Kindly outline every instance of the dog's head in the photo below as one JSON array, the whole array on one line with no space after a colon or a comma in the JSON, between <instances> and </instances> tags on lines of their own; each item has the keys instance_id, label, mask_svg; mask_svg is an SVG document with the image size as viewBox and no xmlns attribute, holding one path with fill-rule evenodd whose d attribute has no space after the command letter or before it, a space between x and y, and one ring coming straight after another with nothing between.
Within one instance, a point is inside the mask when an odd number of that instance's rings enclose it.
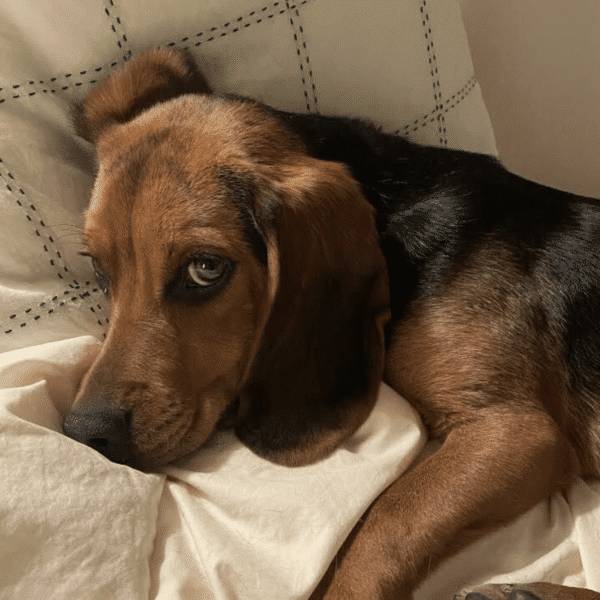
<instances>
[{"instance_id":1,"label":"dog's head","mask_svg":"<svg viewBox=\"0 0 600 600\"><path fill-rule=\"evenodd\" d=\"M250 100L213 96L189 53L154 50L135 57L124 69L99 84L76 110L75 120L79 134L95 144L99 170L85 219L84 240L110 304L110 324L102 350L83 381L64 432L121 462L152 464L167 462L199 448L219 425L232 425L243 442L261 456L286 465L308 464L325 456L358 428L373 407L383 369L384 326L389 316L388 279L376 232L372 209L344 165L310 158L300 141L266 108Z\"/></svg>"}]
</instances>

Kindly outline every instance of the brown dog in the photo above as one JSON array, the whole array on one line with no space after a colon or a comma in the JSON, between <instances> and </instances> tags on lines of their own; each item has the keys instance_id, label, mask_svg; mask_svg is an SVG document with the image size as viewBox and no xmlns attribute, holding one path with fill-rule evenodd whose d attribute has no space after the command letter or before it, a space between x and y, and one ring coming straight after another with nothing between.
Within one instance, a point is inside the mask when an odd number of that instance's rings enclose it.
<instances>
[{"instance_id":1,"label":"brown dog","mask_svg":"<svg viewBox=\"0 0 600 600\"><path fill-rule=\"evenodd\" d=\"M430 568L483 534L516 517L550 493L567 487L575 475L599 476L600 272L596 257L600 236L598 203L544 188L507 173L493 159L462 152L420 147L358 121L281 113L244 98L213 96L188 53L157 50L135 57L124 70L99 84L76 111L78 133L95 144L100 167L85 222L85 240L99 283L111 301L111 320L104 347L82 384L64 431L114 460L140 466L166 462L198 449L218 426L233 426L247 447L274 462L292 466L320 460L356 431L372 409L381 377L416 406L441 449L393 483L374 503L349 537L313 597L342 600L408 598ZM600 598L595 592L538 584L521 589L494 587L471 598Z\"/></svg>"}]
</instances>

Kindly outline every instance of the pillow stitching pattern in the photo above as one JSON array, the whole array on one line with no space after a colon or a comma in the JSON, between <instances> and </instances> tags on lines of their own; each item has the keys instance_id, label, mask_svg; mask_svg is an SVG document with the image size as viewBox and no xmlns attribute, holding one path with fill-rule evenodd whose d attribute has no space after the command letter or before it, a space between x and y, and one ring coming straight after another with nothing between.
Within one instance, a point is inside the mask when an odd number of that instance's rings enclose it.
<instances>
[{"instance_id":1,"label":"pillow stitching pattern","mask_svg":"<svg viewBox=\"0 0 600 600\"><path fill-rule=\"evenodd\" d=\"M97 83L98 79L93 79L86 82L77 82L71 85L63 86L53 89L47 89L45 88L31 92L26 95L20 93L12 96L12 98L0 98L0 104L10 99L14 99L30 97L40 93L55 93L59 90L63 91L75 86L78 87L86 83L92 84ZM100 72L104 70L112 69L120 64L117 60L111 63L107 63L103 66L94 69L95 72ZM45 80L40 80L38 84L34 81L29 81L28 85L41 85L45 85ZM10 86L14 89L19 89L26 86L19 84ZM67 79L73 76L72 72L60 77L63 77ZM53 77L48 81L51 83L58 81L58 77ZM90 70L84 70L79 73L79 75L86 75ZM4 90L0 87L0 91Z\"/></svg>"},{"instance_id":2,"label":"pillow stitching pattern","mask_svg":"<svg viewBox=\"0 0 600 600\"><path fill-rule=\"evenodd\" d=\"M316 87L314 81L313 73L308 54L304 29L301 23L295 24L293 16L290 16L290 23L294 31L294 37L301 75L301 80L303 85L307 111L319 113L318 103L316 96ZM298 8L295 8L295 13L297 20L301 20ZM286 6L291 13L289 2L286 1ZM306 76L305 65L308 71L308 77ZM309 95L309 89L312 95L312 101ZM310 81L310 86L307 81L307 77ZM302 39L300 42L299 35Z\"/></svg>"},{"instance_id":3,"label":"pillow stitching pattern","mask_svg":"<svg viewBox=\"0 0 600 600\"><path fill-rule=\"evenodd\" d=\"M211 28L199 33L194 36L187 36L183 38L178 42L170 42L165 45L170 48L176 46L180 43L184 43L195 37L199 37L207 33L211 36L207 39L194 43L195 48L199 46L203 43L206 43L233 33L240 31L244 18L248 19L257 15L262 15L253 22L244 23L242 27L246 28L254 24L259 24L278 15L284 14L287 9L277 9L277 11L269 14L260 14L266 12L270 6L266 6L261 9L252 11L245 17L238 17L234 21L230 21L219 27L214 26ZM218 35L214 33L220 29L226 29L233 25L230 31L226 31ZM279 6L282 2L275 2L270 9L272 10ZM302 0L298 5L306 4L309 0ZM183 49L189 49L191 46L183 46ZM291 7L295 8L296 4Z\"/></svg>"},{"instance_id":4,"label":"pillow stitching pattern","mask_svg":"<svg viewBox=\"0 0 600 600\"><path fill-rule=\"evenodd\" d=\"M65 291L63 295L69 295L84 287L91 286L90 282L86 282L83 286L73 277L60 252L56 247L52 235L46 231L47 226L41 217L37 214L37 210L34 204L28 201L25 192L18 184L13 174L5 165L4 161L0 157L0 178L4 181L6 188L17 204L24 212L26 218L33 228L36 235L40 239L44 252L48 254L48 259L58 278L66 282L71 289ZM77 294L71 298L72 301L85 300L89 297L93 302L90 292L86 292ZM24 309L25 314L29 315L33 308ZM38 321L41 315L34 315L32 321ZM8 319L15 319L18 314L13 314ZM50 301L54 302L58 301L58 295ZM66 302L62 301L57 304L62 307ZM54 308L48 310L48 314L54 313ZM28 323L22 322L19 327L23 327ZM38 306L43 307L48 303L44 302ZM14 329L10 329L4 333L11 333ZM99 292L99 289L92 289L92 292ZM70 276L63 275L62 271ZM95 312L91 306L91 312ZM103 324L98 320L99 325ZM102 311L102 306L98 306Z\"/></svg>"},{"instance_id":5,"label":"pillow stitching pattern","mask_svg":"<svg viewBox=\"0 0 600 600\"><path fill-rule=\"evenodd\" d=\"M429 17L426 7L426 0L422 1L421 11L424 19L422 26L426 27L425 38L428 44L429 61L432 66L431 74L433 79L434 97L436 101L436 108L426 115L403 127L403 133L410 134L409 128L414 132L419 126L423 127L437 119L440 123L440 143L447 144L446 131L444 125L445 120L443 115L453 108L471 92L478 83L473 75L461 89L443 103L439 82L439 78L435 79L437 72L437 64L431 38L431 30L427 24ZM226 23L220 28L225 29L233 25L237 25L229 31L222 32L218 37L223 37L228 34L240 31L244 17L239 17L233 22ZM219 30L219 27L213 27L194 36L199 37L207 33L212 34L209 38L194 44L195 47L218 38L214 32ZM66 305L67 301L59 300L59 296L54 296L50 301L39 303L38 308L44 308L53 303L59 307ZM122 38L117 41L119 48L123 49L122 41L129 45L126 35L123 31L117 32L117 28L113 22L110 27L116 35ZM286 7L289 12L295 9L296 17L300 17L297 7L306 4L308 0L304 0L296 4L291 5L286 1ZM118 65L118 60L94 69L97 74L103 70L112 69ZM313 100L318 113L316 93L312 71L309 67ZM91 296L90 291L71 296L70 300L74 302ZM105 6L105 11L108 17L113 19L121 30L122 26L120 18L112 15L109 9ZM86 82L78 82L69 86L64 86L59 89L64 90L87 83L91 84L96 83L98 79L93 79ZM27 211L29 210L19 199L11 186L7 183L7 188L15 197L16 202ZM258 14L266 12L270 6L266 6L259 10L250 12L246 17L248 19ZM304 94L307 101L307 109L311 111L306 82L304 76L302 79L305 90ZM190 36L182 38L179 42L171 42L165 45L171 47L189 41ZM264 19L264 15L253 22L243 23L244 29L253 24L260 24ZM293 33L297 48L297 55L301 56L300 44L297 33ZM32 96L39 92L30 92L25 96L21 94L14 94L13 98ZM24 315L29 315L35 309L31 307L23 310ZM55 93L58 89L41 89L43 93ZM127 54L123 56L123 60L127 60L131 55L131 50L127 47ZM67 296L73 294L73 290L65 290L62 295ZM12 85L12 89L16 90L26 86L24 85ZM75 286L69 284L72 288L77 289L81 287L74 278ZM68 80L74 74L69 73L62 76ZM42 315L34 315L32 322L40 319ZM444 104L447 105L456 98L456 101L444 110ZM26 214L27 219L33 224L33 220L30 214ZM59 77L52 77L49 82L55 83ZM100 293L99 288L93 288L91 293ZM59 251L55 250L56 256L63 261ZM52 314L56 308L50 308L46 314ZM302 47L306 52L306 42L303 38ZM307 51L305 57L305 62L310 65ZM303 29L300 24L298 29L304 38ZM104 323L98 318L97 323L104 328ZM103 312L103 307L97 303L96 308ZM277 7L281 2L274 2L271 8ZM266 16L266 18L274 18L275 12ZM17 314L13 314L8 318L16 320ZM91 70L83 70L79 74L84 75ZM27 85L36 85L36 81L29 81ZM111 7L115 6L113 0L108 0ZM38 218L40 225L45 228L44 222ZM63 269L68 273L68 268L63 262ZM20 327L26 326L28 322L21 322ZM88 281L82 286L86 287L92 284ZM12 174L8 172L9 179L14 180ZM54 260L49 258L52 265L56 267ZM283 14L286 10L279 10L277 14ZM48 241L53 242L52 238L48 233ZM44 244L44 251L49 252L46 244ZM293 18L290 16L290 23L294 26ZM19 193L24 196L24 191L19 188ZM60 272L56 272L60 278L64 279ZM90 306L91 312L96 312L94 307ZM304 74L302 59L300 67ZM30 204L31 210L36 211L35 207ZM38 85L46 84L42 79ZM36 228L36 235L42 237ZM8 98L0 99L1 104ZM14 330L10 329L4 333L9 333ZM400 133L400 129L395 132Z\"/></svg>"},{"instance_id":6,"label":"pillow stitching pattern","mask_svg":"<svg viewBox=\"0 0 600 600\"><path fill-rule=\"evenodd\" d=\"M422 15L422 23L424 30L425 39L427 46L428 59L432 80L434 94L435 110L438 111L436 118L438 122L439 136L440 145L447 146L446 126L445 121L444 112L442 112L443 104L443 98L439 78L437 62L432 35L432 31L430 26L426 0L422 0L420 11Z\"/></svg>"},{"instance_id":7,"label":"pillow stitching pattern","mask_svg":"<svg viewBox=\"0 0 600 600\"><path fill-rule=\"evenodd\" d=\"M18 327L23 328L30 324L38 321L43 316L47 316L52 314L59 308L61 308L68 304L68 301L77 302L82 300L87 301L88 298L93 301L89 290L81 294L73 295L73 290L65 290L62 294L53 296L50 300L39 303L36 307L31 307L20 311L24 315L19 319L17 319L19 313L10 314L9 319L9 323L19 323ZM98 325L104 329L105 326L109 321L108 317L103 324L95 310L97 309L103 313L104 309L99 303L94 306L88 306L91 312L96 316ZM9 334L18 330L15 325L9 329L4 331L4 334ZM44 314L31 314L35 309L43 309ZM99 289L95 288L91 291L100 293ZM89 281L84 284L84 286L92 285ZM67 296L72 296L69 298L64 298Z\"/></svg>"},{"instance_id":8,"label":"pillow stitching pattern","mask_svg":"<svg viewBox=\"0 0 600 600\"><path fill-rule=\"evenodd\" d=\"M28 201L25 193L23 189L19 187L12 173L5 167L2 159L0 157L0 177L5 181L5 186L14 198L18 206L22 208L28 221L32 224L36 235L43 241L43 247L45 252L55 254L58 260L54 258L49 258L50 264L55 268L61 269L55 273L59 278L64 280L65 276L60 271L71 274L59 250L54 245L54 240L50 234L45 231L46 225L37 212L35 205ZM74 286L79 286L79 283L74 279L72 279Z\"/></svg>"},{"instance_id":9,"label":"pillow stitching pattern","mask_svg":"<svg viewBox=\"0 0 600 600\"><path fill-rule=\"evenodd\" d=\"M165 48L177 47L181 44L191 40L208 34L209 38L192 44L196 47L200 45L239 31L252 25L260 24L276 16L286 13L286 8L277 9L282 3L278 1L274 3L252 11L248 15L239 17L220 26L215 26L195 34L186 36L178 41L164 43ZM75 73L67 73L67 74L53 77L48 80L30 81L26 84L17 84L6 87L0 87L0 92L19 89L19 93L0 98L0 104L12 99L25 98L41 93L54 93L67 90L74 87L79 87L85 84L93 84L98 82L97 77L87 81L82 81L66 85L51 89L45 82L55 83L61 78L70 79ZM79 71L79 75L85 75L93 72L97 73L113 69L121 63L114 61L98 67ZM23 88L29 86L45 86L41 89L31 92L26 92ZM294 9L298 6L306 4L309 0L302 0L291 5L289 9ZM217 31L228 28L229 30L217 35ZM270 8L276 11L269 14L264 14ZM186 50L192 46L180 46ZM249 21L243 24L244 19ZM257 15L259 19L254 19Z\"/></svg>"},{"instance_id":10,"label":"pillow stitching pattern","mask_svg":"<svg viewBox=\"0 0 600 600\"><path fill-rule=\"evenodd\" d=\"M451 97L444 102L445 105L452 103L443 110L443 114L446 114L468 96L479 83L473 74L462 87L459 91L455 92ZM399 129L394 132L396 134L409 135L419 129L419 126L424 127L435 121L437 113L442 109L444 105L439 105L434 110Z\"/></svg>"},{"instance_id":11,"label":"pillow stitching pattern","mask_svg":"<svg viewBox=\"0 0 600 600\"><path fill-rule=\"evenodd\" d=\"M120 50L126 52L123 55L123 60L126 61L132 56L132 52L120 18L115 12L115 5L113 0L104 1L104 11L109 20L113 32L117 38L117 44Z\"/></svg>"},{"instance_id":12,"label":"pillow stitching pattern","mask_svg":"<svg viewBox=\"0 0 600 600\"><path fill-rule=\"evenodd\" d=\"M37 308L44 308L51 302L57 304L60 308L67 304L67 300L59 300L59 296L54 296L50 301L40 303ZM273 18L277 13L262 15L253 22L244 23L244 29L253 24L259 24L267 19ZM233 25L239 25L230 31L223 32L219 37L223 37L229 33L234 33L240 30L244 17L238 17ZM89 291L70 298L72 302L89 298L93 300ZM249 13L246 17L248 19L258 14L266 12L270 6L265 6L260 11L256 10ZM29 93L25 96L20 93L13 95L13 99L24 97L29 97L39 93L34 91ZM213 41L216 37L213 33L219 29L218 27L213 27L208 31L213 34L205 42ZM29 315L35 309L31 307L23 310L23 315ZM57 89L41 89L42 93L56 93ZM95 73L110 68L105 64L103 67L94 68ZM107 317L104 324L99 318L96 322L103 328L109 321ZM42 315L30 315L34 318L28 322L34 322L39 320ZM76 285L68 284L74 289L80 289L80 286L76 280L73 280ZM118 60L110 63L111 70L118 65ZM65 296L72 294L72 290L67 290L62 293ZM24 327L28 324L27 320L23 320L19 326ZM46 311L48 315L54 312L56 308L51 308ZM61 90L65 90L73 87L73 85L68 86L61 86ZM17 203L27 210L27 209L20 200L16 198ZM17 318L18 314L15 313L8 318L12 320ZM233 22L228 22L221 27L226 28L230 26ZM92 84L98 82L97 78L86 82ZM122 25L118 15L115 19L118 25ZM72 72L64 75L65 79L72 77ZM21 88L21 85L13 85L12 88L16 90ZM5 330L5 334L12 333L15 329L11 329ZM272 9L280 5L280 2L276 2L272 5ZM296 4L290 6L286 1L286 5L291 9L296 8ZM101 311L105 310L100 304L95 307ZM170 47L177 45L176 41L166 45ZM54 77L49 80L53 83L58 80L58 77ZM58 257L62 260L59 250L54 250ZM309 0L302 0L298 5L306 4ZM84 82L76 82L74 86L82 86ZM99 293L99 289L93 288L91 293ZM106 15L110 17L110 10L105 8ZM286 9L277 11L279 15L286 12ZM85 75L89 70L80 71L80 75ZM96 311L94 307L90 305L91 312L95 313ZM34 222L30 215L26 215L29 221ZM125 61L131 53L128 50L128 56L122 56ZM181 43L187 41L189 37L181 39ZM29 81L28 85L35 85L35 81ZM89 281L84 283L84 287L91 285ZM123 40L128 43L125 33L123 35ZM68 272L68 267L63 264L63 269ZM52 266L56 266L52 258L50 260ZM65 279L58 271L57 275L62 279ZM202 36L205 32L200 32L196 37ZM44 85L45 83L42 79L38 85ZM49 241L53 242L52 236L48 235ZM7 185L8 188L14 196L14 191ZM49 251L46 244L44 246L45 251ZM40 224L45 227L43 221L39 220ZM41 237L40 233L36 229L36 234ZM114 6L114 2L110 1L110 6ZM116 34L116 27L112 26L113 30ZM6 98L0 100L0 104L4 102ZM202 42L199 42L194 45L199 46ZM118 43L119 47L122 48L122 44ZM35 207L30 205L34 211ZM28 319L25 316L21 319Z\"/></svg>"}]
</instances>

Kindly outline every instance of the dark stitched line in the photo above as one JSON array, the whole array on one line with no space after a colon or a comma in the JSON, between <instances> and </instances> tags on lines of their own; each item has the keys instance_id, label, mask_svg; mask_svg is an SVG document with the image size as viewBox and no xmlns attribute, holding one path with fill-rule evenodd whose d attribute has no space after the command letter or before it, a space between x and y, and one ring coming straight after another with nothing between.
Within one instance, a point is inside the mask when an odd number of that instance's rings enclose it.
<instances>
[{"instance_id":1,"label":"dark stitched line","mask_svg":"<svg viewBox=\"0 0 600 600\"><path fill-rule=\"evenodd\" d=\"M438 105L434 110L399 129L394 132L395 134L408 135L413 132L416 132L420 127L424 127L437 120L436 115L441 111L445 114L457 105L476 87L478 82L474 75L467 81L460 90L455 93L444 102L441 108Z\"/></svg>"},{"instance_id":2,"label":"dark stitched line","mask_svg":"<svg viewBox=\"0 0 600 600\"><path fill-rule=\"evenodd\" d=\"M215 40L240 31L254 25L262 23L286 12L286 8L283 8L283 3L278 1L270 5L252 11L246 15L227 22L219 27L215 26L198 33L186 36L177 41L173 41L163 44L165 47L172 48L196 39L194 43L182 48L187 49L193 46L197 47L208 42ZM307 3L310 0L303 0L294 4L293 8Z\"/></svg>"},{"instance_id":3,"label":"dark stitched line","mask_svg":"<svg viewBox=\"0 0 600 600\"><path fill-rule=\"evenodd\" d=\"M47 226L37 212L35 205L28 200L24 191L17 183L14 176L7 168L0 157L0 178L6 188L10 193L17 204L24 212L26 218L34 229L36 236L41 239L43 248L52 267L56 269L56 275L62 280L75 289L79 288L79 283L74 279L64 261L60 252L55 246L54 240L51 234L46 230Z\"/></svg>"},{"instance_id":4,"label":"dark stitched line","mask_svg":"<svg viewBox=\"0 0 600 600\"><path fill-rule=\"evenodd\" d=\"M434 45L427 8L427 4L426 0L422 0L420 10L424 32L433 87L435 105L437 113L436 118L438 122L439 138L440 145L447 145L446 127L444 113L442 110L443 106L443 98L439 78L437 62Z\"/></svg>"},{"instance_id":5,"label":"dark stitched line","mask_svg":"<svg viewBox=\"0 0 600 600\"><path fill-rule=\"evenodd\" d=\"M122 64L117 60L91 70L84 70L78 73L81 75L91 74L95 76L88 81L76 82L71 85L60 85L59 79L64 78L68 80L76 74L69 73L62 76L49 78L38 82L30 81L28 85L33 85L39 88L31 92L24 92L10 97L0 98L0 104L10 99L25 98L44 93L55 93L58 91L64 91L74 87L79 87L86 84L93 84L97 82L101 72L105 71L109 71ZM52 85L58 85L58 87L52 87ZM0 88L1 93L3 88Z\"/></svg>"},{"instance_id":6,"label":"dark stitched line","mask_svg":"<svg viewBox=\"0 0 600 600\"><path fill-rule=\"evenodd\" d=\"M290 14L290 23L294 32L293 34L299 63L301 79L303 85L304 91L303 90L307 111L319 113L318 105L316 95L316 89L314 81L313 73L309 58L303 26L300 22L301 18L297 6L291 7L289 2L286 2L286 6ZM294 20L295 13L296 23Z\"/></svg>"},{"instance_id":7,"label":"dark stitched line","mask_svg":"<svg viewBox=\"0 0 600 600\"><path fill-rule=\"evenodd\" d=\"M108 18L111 29L117 38L117 44L122 55L123 61L127 61L131 57L132 52L120 18L117 13L115 5L113 0L104 0L104 12ZM82 85L80 83L75 85Z\"/></svg>"},{"instance_id":8,"label":"dark stitched line","mask_svg":"<svg viewBox=\"0 0 600 600\"><path fill-rule=\"evenodd\" d=\"M77 293L82 287L78 280L74 278L64 261L60 251L55 247L55 243L51 233L47 231L47 226L38 213L36 206L28 200L24 191L18 184L14 176L6 167L4 162L0 157L0 179L17 204L24 212L26 218L34 229L36 235L42 242L42 246L50 264L54 268L57 276L69 286L70 290L64 292L64 295L72 295L71 301L77 301L78 297L86 302L93 301L90 292ZM33 315L31 321L38 321L42 315ZM26 327L27 321L20 323L19 327ZM34 309L30 308L25 310L26 315ZM54 306L46 314L54 313ZM58 306L63 306L67 301L62 301ZM12 327L4 333L9 333L13 331ZM10 319L16 318L17 314L11 315ZM87 281L83 287L91 285ZM96 288L92 292L100 293ZM54 296L53 301L56 301L58 297Z\"/></svg>"},{"instance_id":9,"label":"dark stitched line","mask_svg":"<svg viewBox=\"0 0 600 600\"><path fill-rule=\"evenodd\" d=\"M169 48L178 47L186 49L203 44L240 31L250 26L266 22L275 17L285 13L287 9L283 7L283 2L278 1L259 9L254 10L245 16L241 16L218 27L213 27L198 33L187 35L177 41L165 42L160 45ZM0 99L0 104L8 100L29 97L43 93L54 93L85 85L96 83L103 74L119 66L122 62L114 61L101 66L81 71L78 75L87 75L93 78L71 83L70 78L78 74L72 73L36 81L30 81L26 84L21 84L0 88L0 95L3 91L9 94ZM310 0L301 0L290 5L290 10L305 4ZM29 85L38 88L28 93L22 89ZM66 79L69 85L61 84L61 79ZM10 95L9 89L19 93ZM194 44L181 45L195 40Z\"/></svg>"},{"instance_id":10,"label":"dark stitched line","mask_svg":"<svg viewBox=\"0 0 600 600\"><path fill-rule=\"evenodd\" d=\"M82 293L74 294L72 290L65 290L61 295L56 295L48 301L41 302L35 307L31 307L23 310L24 316L19 317L18 312L9 316L9 328L4 330L4 334L9 334L36 322L45 317L53 314L59 309L77 302L92 300L91 293L101 293L98 288L94 288L90 291L86 291ZM95 315L97 324L104 328L108 322L108 318L104 318L104 322L98 316L94 307L89 306L91 312ZM96 304L97 309L104 312L104 308L100 304ZM88 281L83 284L83 288L92 284Z\"/></svg>"}]
</instances>

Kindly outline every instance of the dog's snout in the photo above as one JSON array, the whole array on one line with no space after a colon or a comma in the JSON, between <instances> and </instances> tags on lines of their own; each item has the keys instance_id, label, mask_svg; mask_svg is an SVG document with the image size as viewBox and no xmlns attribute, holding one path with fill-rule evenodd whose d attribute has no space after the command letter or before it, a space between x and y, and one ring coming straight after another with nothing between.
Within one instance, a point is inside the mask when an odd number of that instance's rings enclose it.
<instances>
[{"instance_id":1,"label":"dog's snout","mask_svg":"<svg viewBox=\"0 0 600 600\"><path fill-rule=\"evenodd\" d=\"M130 412L120 409L111 408L98 411L84 412L73 411L66 417L63 427L65 434L73 439L93 448L113 462L124 464L128 462L130 451L129 428Z\"/></svg>"}]
</instances>

